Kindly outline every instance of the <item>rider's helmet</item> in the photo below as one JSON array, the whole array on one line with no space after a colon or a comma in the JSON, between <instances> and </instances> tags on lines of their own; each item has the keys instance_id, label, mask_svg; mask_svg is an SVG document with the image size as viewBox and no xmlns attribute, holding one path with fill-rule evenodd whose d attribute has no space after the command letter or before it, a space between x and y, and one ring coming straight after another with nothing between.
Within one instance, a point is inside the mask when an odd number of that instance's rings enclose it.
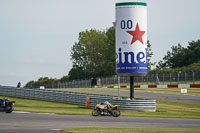
<instances>
[{"instance_id":1,"label":"rider's helmet","mask_svg":"<svg viewBox=\"0 0 200 133\"><path fill-rule=\"evenodd\" d=\"M107 101L105 101L105 104L109 106L111 106L111 104Z\"/></svg>"}]
</instances>

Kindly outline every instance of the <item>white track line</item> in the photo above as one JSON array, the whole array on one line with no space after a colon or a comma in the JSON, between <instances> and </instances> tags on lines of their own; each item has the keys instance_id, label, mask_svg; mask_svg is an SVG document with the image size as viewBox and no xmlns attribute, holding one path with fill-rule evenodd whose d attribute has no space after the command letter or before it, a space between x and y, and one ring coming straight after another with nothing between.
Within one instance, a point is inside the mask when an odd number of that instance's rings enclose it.
<instances>
[{"instance_id":1,"label":"white track line","mask_svg":"<svg viewBox=\"0 0 200 133\"><path fill-rule=\"evenodd\" d=\"M13 111L13 113L17 113L28 114L28 113L37 114L50 115L54 115L54 113L42 113L34 112L30 112L18 111Z\"/></svg>"},{"instance_id":2,"label":"white track line","mask_svg":"<svg viewBox=\"0 0 200 133\"><path fill-rule=\"evenodd\" d=\"M58 131L62 129L60 129L51 129L49 130Z\"/></svg>"}]
</instances>

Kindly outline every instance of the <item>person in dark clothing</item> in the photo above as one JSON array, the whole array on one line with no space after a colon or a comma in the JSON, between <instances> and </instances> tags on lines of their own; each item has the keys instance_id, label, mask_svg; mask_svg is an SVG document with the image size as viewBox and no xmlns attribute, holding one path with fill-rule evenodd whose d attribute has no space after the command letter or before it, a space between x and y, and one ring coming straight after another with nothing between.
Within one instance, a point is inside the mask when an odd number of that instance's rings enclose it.
<instances>
[{"instance_id":1,"label":"person in dark clothing","mask_svg":"<svg viewBox=\"0 0 200 133\"><path fill-rule=\"evenodd\" d=\"M18 81L17 88L20 88L21 87L21 83L19 82Z\"/></svg>"},{"instance_id":2,"label":"person in dark clothing","mask_svg":"<svg viewBox=\"0 0 200 133\"><path fill-rule=\"evenodd\" d=\"M91 85L91 87L95 87L93 86L97 85L97 81L96 78L92 78Z\"/></svg>"}]
</instances>

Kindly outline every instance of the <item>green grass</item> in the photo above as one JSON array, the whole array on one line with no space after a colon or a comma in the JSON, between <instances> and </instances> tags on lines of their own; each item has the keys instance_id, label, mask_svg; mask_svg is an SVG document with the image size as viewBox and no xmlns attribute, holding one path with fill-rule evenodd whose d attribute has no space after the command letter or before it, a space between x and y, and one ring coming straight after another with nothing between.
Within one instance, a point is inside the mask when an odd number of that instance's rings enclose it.
<instances>
[{"instance_id":1,"label":"green grass","mask_svg":"<svg viewBox=\"0 0 200 133\"><path fill-rule=\"evenodd\" d=\"M176 102L166 101L157 100L157 111L155 112L131 111L133 110L121 110L121 116L128 117L151 117L170 118L189 118L200 119L200 104L193 104ZM86 109L86 106L76 105L61 103L43 101L26 99L10 97L8 98L16 101L15 108L15 110L20 111L34 112L49 113L63 114L78 115L91 115L92 109ZM0 98L2 98L1 95Z\"/></svg>"},{"instance_id":2,"label":"green grass","mask_svg":"<svg viewBox=\"0 0 200 133\"><path fill-rule=\"evenodd\" d=\"M157 108L156 112L147 112L137 111L121 110L122 117L123 116L128 116L145 117L153 117L170 118L200 118L200 104L195 104L185 103L175 102L169 101L157 100Z\"/></svg>"},{"instance_id":3,"label":"green grass","mask_svg":"<svg viewBox=\"0 0 200 133\"><path fill-rule=\"evenodd\" d=\"M61 130L62 132L71 133L200 133L200 129L194 129L178 128L98 128L100 127L96 128L92 127L94 128L79 128L67 129Z\"/></svg>"},{"instance_id":4,"label":"green grass","mask_svg":"<svg viewBox=\"0 0 200 133\"><path fill-rule=\"evenodd\" d=\"M20 98L8 97L11 101L12 100L16 101L14 108L15 108L15 111L22 111L33 112L50 113L63 114L80 115L87 115L91 114L92 109L86 109L86 107L85 106L77 105L68 104L62 103L51 102L36 100L24 99Z\"/></svg>"}]
</instances>

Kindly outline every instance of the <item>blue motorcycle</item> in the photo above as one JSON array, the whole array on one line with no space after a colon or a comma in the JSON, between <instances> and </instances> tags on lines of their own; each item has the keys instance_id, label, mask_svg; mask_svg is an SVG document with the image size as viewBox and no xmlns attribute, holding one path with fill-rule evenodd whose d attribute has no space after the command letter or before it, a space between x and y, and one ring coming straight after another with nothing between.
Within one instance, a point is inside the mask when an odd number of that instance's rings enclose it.
<instances>
[{"instance_id":1,"label":"blue motorcycle","mask_svg":"<svg viewBox=\"0 0 200 133\"><path fill-rule=\"evenodd\" d=\"M5 98L1 99L0 100L0 112L2 112L11 113L14 109L13 104L14 106L15 101L10 101L9 99Z\"/></svg>"}]
</instances>

